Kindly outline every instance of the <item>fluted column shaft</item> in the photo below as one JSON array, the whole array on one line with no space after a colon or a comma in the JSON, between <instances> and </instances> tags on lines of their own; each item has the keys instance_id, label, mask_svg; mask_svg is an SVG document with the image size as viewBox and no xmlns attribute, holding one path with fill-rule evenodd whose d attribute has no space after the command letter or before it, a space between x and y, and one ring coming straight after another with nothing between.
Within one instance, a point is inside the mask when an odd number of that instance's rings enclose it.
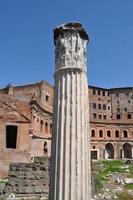
<instances>
[{"instance_id":1,"label":"fluted column shaft","mask_svg":"<svg viewBox=\"0 0 133 200\"><path fill-rule=\"evenodd\" d=\"M89 158L89 145L88 132L89 122L88 115L89 117L88 108L88 87L85 67L81 66L81 67L71 65L63 67L59 65L58 68L56 64L55 81L55 88L54 111L53 128L52 151L52 164L51 173L50 196L50 200L90 200L90 185L90 165ZM73 59L72 55L70 59Z\"/></svg>"}]
</instances>

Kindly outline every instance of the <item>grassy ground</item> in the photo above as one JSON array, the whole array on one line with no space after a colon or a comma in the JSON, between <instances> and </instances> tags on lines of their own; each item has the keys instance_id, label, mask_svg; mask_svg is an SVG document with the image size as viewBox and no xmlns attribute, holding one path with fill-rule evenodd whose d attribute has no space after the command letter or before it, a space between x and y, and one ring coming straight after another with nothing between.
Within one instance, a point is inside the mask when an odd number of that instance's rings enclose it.
<instances>
[{"instance_id":1,"label":"grassy ground","mask_svg":"<svg viewBox=\"0 0 133 200\"><path fill-rule=\"evenodd\" d=\"M124 192L122 193L117 195L118 199L116 200L133 200L133 196L132 196L126 192Z\"/></svg>"},{"instance_id":2,"label":"grassy ground","mask_svg":"<svg viewBox=\"0 0 133 200\"><path fill-rule=\"evenodd\" d=\"M94 171L96 170L97 172L96 176L98 181L98 191L101 192L102 192L103 186L104 185L110 181L110 175L113 174L122 174L120 175L126 174L127 176L127 178L133 178L133 164L128 164L126 161L122 160L103 160L98 162L98 165ZM124 187L124 191L120 194L118 195L118 199L121 200L129 200L127 199L133 200L133 196L132 196L128 194L128 190L133 190L133 184L126 184ZM118 186L118 183L116 183L116 186ZM115 183L114 184L115 186Z\"/></svg>"},{"instance_id":3,"label":"grassy ground","mask_svg":"<svg viewBox=\"0 0 133 200\"><path fill-rule=\"evenodd\" d=\"M109 181L109 174L114 173L128 173L128 177L133 177L133 165L129 164L126 164L126 161L118 160L102 160L104 161L99 161L100 166L99 170L100 168L100 170L97 175L98 179L98 186L99 190L102 189L103 182L107 181L108 179ZM126 166L129 166L127 169ZM131 187L130 185L129 187Z\"/></svg>"}]
</instances>

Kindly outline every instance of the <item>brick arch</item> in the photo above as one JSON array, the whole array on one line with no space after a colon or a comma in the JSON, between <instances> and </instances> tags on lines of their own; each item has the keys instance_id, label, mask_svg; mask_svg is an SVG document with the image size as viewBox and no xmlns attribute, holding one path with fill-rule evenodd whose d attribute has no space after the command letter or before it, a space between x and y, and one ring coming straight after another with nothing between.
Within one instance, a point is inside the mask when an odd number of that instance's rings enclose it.
<instances>
[{"instance_id":1,"label":"brick arch","mask_svg":"<svg viewBox=\"0 0 133 200\"><path fill-rule=\"evenodd\" d=\"M132 151L133 146L129 143L124 143L123 146L123 150L124 156L123 154L124 158L133 158Z\"/></svg>"},{"instance_id":2,"label":"brick arch","mask_svg":"<svg viewBox=\"0 0 133 200\"><path fill-rule=\"evenodd\" d=\"M99 137L103 137L103 134L104 132L101 128L99 131Z\"/></svg>"},{"instance_id":3,"label":"brick arch","mask_svg":"<svg viewBox=\"0 0 133 200\"><path fill-rule=\"evenodd\" d=\"M107 129L106 134L107 132L107 137L112 137L112 131L113 130Z\"/></svg>"},{"instance_id":4,"label":"brick arch","mask_svg":"<svg viewBox=\"0 0 133 200\"><path fill-rule=\"evenodd\" d=\"M45 134L48 134L49 132L49 125L48 121L45 121Z\"/></svg>"},{"instance_id":5,"label":"brick arch","mask_svg":"<svg viewBox=\"0 0 133 200\"><path fill-rule=\"evenodd\" d=\"M40 132L43 132L44 130L44 122L41 118L40 123Z\"/></svg>"},{"instance_id":6,"label":"brick arch","mask_svg":"<svg viewBox=\"0 0 133 200\"><path fill-rule=\"evenodd\" d=\"M106 143L105 146L105 157L104 155L105 159L114 159L114 147L112 143Z\"/></svg>"},{"instance_id":7,"label":"brick arch","mask_svg":"<svg viewBox=\"0 0 133 200\"><path fill-rule=\"evenodd\" d=\"M123 130L123 136L124 138L128 138L129 134L127 130L125 130L127 129Z\"/></svg>"},{"instance_id":8,"label":"brick arch","mask_svg":"<svg viewBox=\"0 0 133 200\"><path fill-rule=\"evenodd\" d=\"M93 127L91 130L91 137L96 137L96 131Z\"/></svg>"},{"instance_id":9,"label":"brick arch","mask_svg":"<svg viewBox=\"0 0 133 200\"><path fill-rule=\"evenodd\" d=\"M115 130L115 137L120 137L120 131L119 130Z\"/></svg>"}]
</instances>

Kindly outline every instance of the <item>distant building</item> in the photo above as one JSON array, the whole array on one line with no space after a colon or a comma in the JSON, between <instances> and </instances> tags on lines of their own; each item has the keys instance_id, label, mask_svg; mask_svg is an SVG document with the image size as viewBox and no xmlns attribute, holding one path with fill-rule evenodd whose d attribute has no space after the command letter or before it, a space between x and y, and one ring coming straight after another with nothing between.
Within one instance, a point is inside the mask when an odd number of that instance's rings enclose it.
<instances>
[{"instance_id":1,"label":"distant building","mask_svg":"<svg viewBox=\"0 0 133 200\"><path fill-rule=\"evenodd\" d=\"M6 177L8 174L9 163L14 162L32 162L35 156L51 156L51 150L52 124L54 88L46 82L43 81L38 83L14 87L10 85L3 89L0 89L0 177ZM133 158L133 87L125 88L118 88L108 89L90 86L89 85L88 92L89 94L88 99L88 103L90 106L90 132L89 132L91 139L91 157L94 159L114 159Z\"/></svg>"},{"instance_id":2,"label":"distant building","mask_svg":"<svg viewBox=\"0 0 133 200\"><path fill-rule=\"evenodd\" d=\"M91 152L92 158L107 159L114 159L133 158L133 88L119 88L107 89L89 86L89 91L90 114L91 136Z\"/></svg>"}]
</instances>

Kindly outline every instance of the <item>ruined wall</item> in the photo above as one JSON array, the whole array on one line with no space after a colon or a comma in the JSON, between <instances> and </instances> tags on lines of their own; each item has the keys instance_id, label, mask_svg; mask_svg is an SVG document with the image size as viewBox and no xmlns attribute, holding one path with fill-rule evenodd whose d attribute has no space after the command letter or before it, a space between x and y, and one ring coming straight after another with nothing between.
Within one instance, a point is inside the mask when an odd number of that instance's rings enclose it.
<instances>
[{"instance_id":1,"label":"ruined wall","mask_svg":"<svg viewBox=\"0 0 133 200\"><path fill-rule=\"evenodd\" d=\"M7 196L12 193L19 195L20 194L38 194L42 195L42 194L47 196L48 195L49 187L49 181L50 163L50 159L43 157L36 157L33 163L21 163L11 164L10 166L9 175L9 179L5 187L4 192Z\"/></svg>"},{"instance_id":2,"label":"ruined wall","mask_svg":"<svg viewBox=\"0 0 133 200\"><path fill-rule=\"evenodd\" d=\"M0 153L0 178L4 177L8 177L9 164L12 163L17 162L21 163L25 162L26 163L30 162L30 154L27 150L23 151L19 151L14 149L4 149L6 150L1 150Z\"/></svg>"}]
</instances>

